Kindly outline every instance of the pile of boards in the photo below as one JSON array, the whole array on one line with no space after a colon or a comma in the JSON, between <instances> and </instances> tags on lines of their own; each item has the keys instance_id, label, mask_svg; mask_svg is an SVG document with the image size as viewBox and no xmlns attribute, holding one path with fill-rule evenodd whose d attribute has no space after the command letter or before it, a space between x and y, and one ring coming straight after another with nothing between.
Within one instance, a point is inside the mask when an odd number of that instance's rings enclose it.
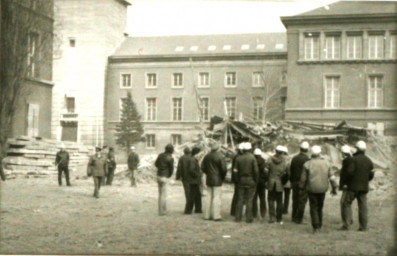
<instances>
[{"instance_id":1,"label":"pile of boards","mask_svg":"<svg viewBox=\"0 0 397 256\"><path fill-rule=\"evenodd\" d=\"M8 146L7 156L3 160L3 166L8 174L50 174L56 172L55 159L56 154L60 149L61 145L64 144L66 151L69 152L70 158L69 169L73 171L80 165L86 165L89 159L89 155L93 152L93 149L82 144L74 142L64 142L36 137L17 136L19 137L13 138L8 140Z\"/></svg>"}]
</instances>

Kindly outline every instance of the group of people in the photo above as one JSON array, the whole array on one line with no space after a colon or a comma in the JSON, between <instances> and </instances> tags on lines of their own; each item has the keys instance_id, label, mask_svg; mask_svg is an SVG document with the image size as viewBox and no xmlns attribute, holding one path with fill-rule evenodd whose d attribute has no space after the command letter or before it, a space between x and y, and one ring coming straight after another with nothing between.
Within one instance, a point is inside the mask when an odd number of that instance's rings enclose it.
<instances>
[{"instance_id":1,"label":"group of people","mask_svg":"<svg viewBox=\"0 0 397 256\"><path fill-rule=\"evenodd\" d=\"M314 144L311 148L308 142L304 141L300 146L300 152L289 160L287 147L279 144L275 149L275 154L264 160L261 148L253 148L249 142L240 143L232 163L232 180L235 186L231 209L231 215L235 217L235 222L241 222L245 204L245 221L252 224L254 217L264 221L268 204L269 210L269 223L283 224L283 214L288 213L288 201L285 208L285 202L292 189L292 204L291 221L297 224L302 224L306 204L309 200L311 222L314 234L322 229L323 209L326 193L331 185L331 194L336 196L338 186L329 161L321 155L322 147ZM192 214L194 208L196 213L202 213L202 205L201 198L203 194L201 187L202 174L205 174L205 183L204 187L206 191L204 206L204 220L221 221L221 189L227 173L225 157L219 151L219 144L215 142L210 144L211 151L203 157L201 166L196 156L200 148L184 148L184 155L178 160L176 179L182 180L186 201L184 214ZM348 230L352 224L352 202L357 198L359 209L359 231L367 231L367 202L368 184L374 175L372 161L365 155L366 145L365 141L359 141L353 149L347 145L342 146L343 163L340 172L339 188L342 192L341 203L341 216L343 225L339 230ZM167 185L174 171L173 146L169 144L161 154L157 156L156 162L159 190L159 215L166 215L167 211L166 205ZM256 204L259 198L259 210ZM283 199L283 193L287 198ZM266 190L268 194L266 201Z\"/></svg>"}]
</instances>

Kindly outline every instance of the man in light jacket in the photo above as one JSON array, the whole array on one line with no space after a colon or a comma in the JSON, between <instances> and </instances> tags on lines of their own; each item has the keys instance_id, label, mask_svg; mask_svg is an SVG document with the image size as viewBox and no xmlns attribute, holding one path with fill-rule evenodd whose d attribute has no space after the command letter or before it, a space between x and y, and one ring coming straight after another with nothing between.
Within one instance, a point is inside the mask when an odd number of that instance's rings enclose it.
<instances>
[{"instance_id":1,"label":"man in light jacket","mask_svg":"<svg viewBox=\"0 0 397 256\"><path fill-rule=\"evenodd\" d=\"M96 151L95 155L91 156L88 164L89 168L91 168L92 172L91 175L93 176L94 184L94 192L93 196L97 198L99 198L99 192L108 171L107 168L107 156L103 154L102 155L101 149L100 147L96 147Z\"/></svg>"}]
</instances>

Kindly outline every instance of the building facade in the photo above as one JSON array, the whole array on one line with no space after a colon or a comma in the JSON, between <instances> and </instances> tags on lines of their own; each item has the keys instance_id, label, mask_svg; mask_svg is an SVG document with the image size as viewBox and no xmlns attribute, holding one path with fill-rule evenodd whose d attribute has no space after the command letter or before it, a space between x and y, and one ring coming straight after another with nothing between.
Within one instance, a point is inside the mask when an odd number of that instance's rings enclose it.
<instances>
[{"instance_id":1,"label":"building facade","mask_svg":"<svg viewBox=\"0 0 397 256\"><path fill-rule=\"evenodd\" d=\"M52 120L51 131L53 139L83 142L88 145L103 145L105 75L106 76L107 59L121 43L125 36L127 8L130 4L124 0L55 0L55 32L59 37L59 41L54 50L54 67L53 71L55 84L52 105Z\"/></svg>"},{"instance_id":2,"label":"building facade","mask_svg":"<svg viewBox=\"0 0 397 256\"><path fill-rule=\"evenodd\" d=\"M309 121L323 123L336 123L344 119L351 124L376 129L382 133L391 134L396 133L397 121L397 2L381 2L377 1L359 2L346 1L334 3L299 15L280 18L287 29L288 47L288 81L287 100L285 113L287 120Z\"/></svg>"},{"instance_id":3,"label":"building facade","mask_svg":"<svg viewBox=\"0 0 397 256\"><path fill-rule=\"evenodd\" d=\"M266 120L281 119L283 103L281 93L286 77L286 39L284 33L259 34L184 36L127 38L116 52L109 57L105 103L106 115L105 128L107 145L114 145L114 137L115 125L119 122L122 99L130 92L142 117L145 132L146 142L138 144L138 151L148 153L161 151L167 143L178 145L195 138L202 130L207 128L211 117L216 115L225 118L232 118L252 123L261 123Z\"/></svg>"}]
</instances>

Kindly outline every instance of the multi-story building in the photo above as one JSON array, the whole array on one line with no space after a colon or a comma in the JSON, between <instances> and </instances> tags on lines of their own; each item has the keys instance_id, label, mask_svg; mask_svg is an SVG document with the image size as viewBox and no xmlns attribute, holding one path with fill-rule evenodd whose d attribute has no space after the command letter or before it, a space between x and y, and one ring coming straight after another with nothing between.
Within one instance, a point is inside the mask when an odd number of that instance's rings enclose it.
<instances>
[{"instance_id":1,"label":"multi-story building","mask_svg":"<svg viewBox=\"0 0 397 256\"><path fill-rule=\"evenodd\" d=\"M157 152L170 142L177 145L193 139L201 130L207 128L211 117L215 115L225 118L229 117L254 123L282 117L282 91L286 76L286 39L284 33L265 33L259 34L215 35L126 38L117 51L109 57L105 103L106 115L105 127L107 144L114 145L114 129L120 118L121 102L128 92L131 93L141 115L147 141L139 145L138 150L142 152Z\"/></svg>"},{"instance_id":2,"label":"multi-story building","mask_svg":"<svg viewBox=\"0 0 397 256\"><path fill-rule=\"evenodd\" d=\"M101 145L103 141L104 96L107 59L121 43L125 36L127 8L130 4L124 0L55 0L55 33L61 38L54 50L54 67L53 71L55 84L52 105L52 137L59 140L79 141L89 145Z\"/></svg>"},{"instance_id":3,"label":"multi-story building","mask_svg":"<svg viewBox=\"0 0 397 256\"><path fill-rule=\"evenodd\" d=\"M287 100L285 112L286 119L324 123L335 123L345 119L352 124L376 129L382 132L383 130L390 134L396 131L397 109L397 2L365 1L341 1L299 15L280 18L287 29L288 49L288 85Z\"/></svg>"}]
</instances>

